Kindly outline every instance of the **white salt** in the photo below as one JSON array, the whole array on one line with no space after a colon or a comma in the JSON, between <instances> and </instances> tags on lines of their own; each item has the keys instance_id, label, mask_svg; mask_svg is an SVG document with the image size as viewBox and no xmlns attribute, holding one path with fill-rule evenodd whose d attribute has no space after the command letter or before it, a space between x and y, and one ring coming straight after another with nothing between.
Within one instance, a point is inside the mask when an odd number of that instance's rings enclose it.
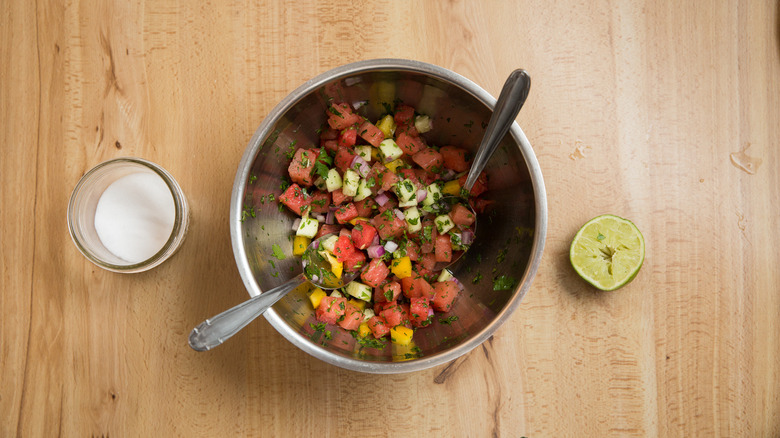
<instances>
[{"instance_id":1,"label":"white salt","mask_svg":"<svg viewBox=\"0 0 780 438\"><path fill-rule=\"evenodd\" d=\"M175 209L174 200L170 190L159 175L147 173L135 173L123 177L112 183L103 193L98 202L95 215L95 229L105 248L118 257L130 263L137 263L147 260L159 251L169 239L173 229L175 217Z\"/></svg>"}]
</instances>

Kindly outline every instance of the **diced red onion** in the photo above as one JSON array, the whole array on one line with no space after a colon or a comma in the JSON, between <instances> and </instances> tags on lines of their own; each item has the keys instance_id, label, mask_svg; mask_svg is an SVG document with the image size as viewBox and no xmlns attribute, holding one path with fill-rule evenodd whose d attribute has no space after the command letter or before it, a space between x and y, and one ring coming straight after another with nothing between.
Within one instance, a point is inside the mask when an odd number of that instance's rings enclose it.
<instances>
[{"instance_id":1,"label":"diced red onion","mask_svg":"<svg viewBox=\"0 0 780 438\"><path fill-rule=\"evenodd\" d=\"M389 198L387 194L383 192L384 193L380 193L375 197L375 201L376 201L378 205L383 206L389 201Z\"/></svg>"},{"instance_id":2,"label":"diced red onion","mask_svg":"<svg viewBox=\"0 0 780 438\"><path fill-rule=\"evenodd\" d=\"M301 218L296 218L293 223L291 228L293 231L297 231L299 227L302 220Z\"/></svg>"},{"instance_id":3,"label":"diced red onion","mask_svg":"<svg viewBox=\"0 0 780 438\"><path fill-rule=\"evenodd\" d=\"M318 240L314 240L311 245L314 249L318 249L319 247L320 241ZM306 266L305 262L304 264L304 268ZM304 259L304 263L305 261L307 259Z\"/></svg>"},{"instance_id":4,"label":"diced red onion","mask_svg":"<svg viewBox=\"0 0 780 438\"><path fill-rule=\"evenodd\" d=\"M473 242L474 238L474 233L471 229L467 229L461 232L461 243L464 245L469 245Z\"/></svg>"},{"instance_id":5,"label":"diced red onion","mask_svg":"<svg viewBox=\"0 0 780 438\"><path fill-rule=\"evenodd\" d=\"M416 201L419 203L423 201L427 196L427 190L423 189L421 189L417 191L416 197Z\"/></svg>"},{"instance_id":6,"label":"diced red onion","mask_svg":"<svg viewBox=\"0 0 780 438\"><path fill-rule=\"evenodd\" d=\"M312 279L311 277L312 282L317 283L319 282L319 277L316 275L312 275Z\"/></svg>"},{"instance_id":7,"label":"diced red onion","mask_svg":"<svg viewBox=\"0 0 780 438\"><path fill-rule=\"evenodd\" d=\"M428 317L432 316L433 314L434 316L434 310L432 306L429 306L428 311Z\"/></svg>"},{"instance_id":8,"label":"diced red onion","mask_svg":"<svg viewBox=\"0 0 780 438\"><path fill-rule=\"evenodd\" d=\"M444 169L444 170L441 175L442 175L442 179L445 181L449 181L454 179L456 175L455 171L454 171L450 169Z\"/></svg>"},{"instance_id":9,"label":"diced red onion","mask_svg":"<svg viewBox=\"0 0 780 438\"><path fill-rule=\"evenodd\" d=\"M325 223L331 225L335 223L335 211L331 209L330 208L325 218Z\"/></svg>"},{"instance_id":10,"label":"diced red onion","mask_svg":"<svg viewBox=\"0 0 780 438\"><path fill-rule=\"evenodd\" d=\"M379 245L380 243L380 238L378 234L375 234L370 244L370 246Z\"/></svg>"},{"instance_id":11,"label":"diced red onion","mask_svg":"<svg viewBox=\"0 0 780 438\"><path fill-rule=\"evenodd\" d=\"M320 214L316 214L318 215L315 215L315 219L319 222L324 222L326 218L325 215Z\"/></svg>"},{"instance_id":12,"label":"diced red onion","mask_svg":"<svg viewBox=\"0 0 780 438\"><path fill-rule=\"evenodd\" d=\"M388 252L392 253L396 251L398 248L398 244L393 241L387 241L384 246L384 249Z\"/></svg>"},{"instance_id":13,"label":"diced red onion","mask_svg":"<svg viewBox=\"0 0 780 438\"><path fill-rule=\"evenodd\" d=\"M353 159L351 163L350 167L358 172L362 178L367 177L371 170L371 169L367 162L363 158L358 155L356 155Z\"/></svg>"},{"instance_id":14,"label":"diced red onion","mask_svg":"<svg viewBox=\"0 0 780 438\"><path fill-rule=\"evenodd\" d=\"M401 220L405 220L405 218L404 214L401 210L396 208L396 209L393 210L396 216L397 217Z\"/></svg>"},{"instance_id":15,"label":"diced red onion","mask_svg":"<svg viewBox=\"0 0 780 438\"><path fill-rule=\"evenodd\" d=\"M385 252L385 248L380 245L372 245L367 248L367 254L369 258L378 258L383 256Z\"/></svg>"}]
</instances>

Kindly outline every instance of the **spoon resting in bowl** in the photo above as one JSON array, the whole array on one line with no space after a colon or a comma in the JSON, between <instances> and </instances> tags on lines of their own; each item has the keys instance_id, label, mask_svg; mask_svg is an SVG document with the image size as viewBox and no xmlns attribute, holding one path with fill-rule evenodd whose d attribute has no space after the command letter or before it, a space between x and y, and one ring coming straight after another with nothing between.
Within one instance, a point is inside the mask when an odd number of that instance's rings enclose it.
<instances>
[{"instance_id":1,"label":"spoon resting in bowl","mask_svg":"<svg viewBox=\"0 0 780 438\"><path fill-rule=\"evenodd\" d=\"M468 200L471 190L493 154L513 123L529 94L531 80L527 72L521 68L512 72L505 82L496 103L495 109L490 118L484 135L476 153L465 182L460 191L460 196L444 196L435 202L433 210L442 215L447 214L457 205L461 205L467 208L474 221L471 229L475 238L477 229L476 213ZM436 266L437 270L452 266L466 251L461 251L457 254L453 254L453 259L448 262L438 262Z\"/></svg>"},{"instance_id":2,"label":"spoon resting in bowl","mask_svg":"<svg viewBox=\"0 0 780 438\"><path fill-rule=\"evenodd\" d=\"M331 290L343 287L355 279L359 272L357 271L334 274L329 262L320 252L320 245L334 234L328 234L312 241L303 254L301 262L304 271L283 284L262 293L201 323L192 330L189 336L189 346L197 351L207 351L220 345L238 332L272 306L291 291L307 281L324 290Z\"/></svg>"}]
</instances>

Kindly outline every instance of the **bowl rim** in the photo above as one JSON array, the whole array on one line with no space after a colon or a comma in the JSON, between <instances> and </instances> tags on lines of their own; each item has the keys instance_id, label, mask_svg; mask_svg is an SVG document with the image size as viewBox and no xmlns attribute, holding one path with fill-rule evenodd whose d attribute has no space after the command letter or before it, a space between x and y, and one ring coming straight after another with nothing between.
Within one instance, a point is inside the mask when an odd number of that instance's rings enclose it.
<instances>
[{"instance_id":1,"label":"bowl rim","mask_svg":"<svg viewBox=\"0 0 780 438\"><path fill-rule=\"evenodd\" d=\"M518 306L528 291L540 265L546 237L548 218L546 192L540 166L530 143L515 120L509 131L515 140L528 168L534 193L536 222L528 266L512 297L491 323L453 348L427 356L406 361L392 362L365 361L336 354L325 349L290 328L284 320L271 308L264 313L265 318L283 336L294 345L311 355L330 364L354 371L378 374L397 374L418 371L447 363L467 353L488 339L511 315ZM370 71L406 71L428 75L457 86L493 110L497 100L474 82L448 69L424 62L414 60L387 58L378 58L349 63L324 72L305 82L290 93L272 109L259 126L250 140L238 166L232 190L230 212L230 232L235 261L244 284L250 296L256 296L262 292L252 273L244 247L240 221L243 198L252 164L260 150L262 142L285 113L301 99L329 82L343 77Z\"/></svg>"}]
</instances>

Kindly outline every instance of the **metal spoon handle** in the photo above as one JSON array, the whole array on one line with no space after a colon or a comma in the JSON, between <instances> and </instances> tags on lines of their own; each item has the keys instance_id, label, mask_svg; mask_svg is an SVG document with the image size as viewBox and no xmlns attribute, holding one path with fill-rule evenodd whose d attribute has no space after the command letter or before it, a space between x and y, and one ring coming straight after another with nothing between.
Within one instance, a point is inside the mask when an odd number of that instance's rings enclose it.
<instances>
[{"instance_id":1,"label":"metal spoon handle","mask_svg":"<svg viewBox=\"0 0 780 438\"><path fill-rule=\"evenodd\" d=\"M250 299L203 322L193 329L189 337L189 344L195 351L207 351L223 343L264 312L288 293L306 281L304 274L299 274L283 284Z\"/></svg>"},{"instance_id":2,"label":"metal spoon handle","mask_svg":"<svg viewBox=\"0 0 780 438\"><path fill-rule=\"evenodd\" d=\"M517 69L510 74L503 87L497 101L493 114L490 119L483 138L475 157L463 188L468 192L470 192L479 175L484 169L490 158L509 129L523 105L528 95L530 88L530 77L525 70Z\"/></svg>"}]
</instances>

